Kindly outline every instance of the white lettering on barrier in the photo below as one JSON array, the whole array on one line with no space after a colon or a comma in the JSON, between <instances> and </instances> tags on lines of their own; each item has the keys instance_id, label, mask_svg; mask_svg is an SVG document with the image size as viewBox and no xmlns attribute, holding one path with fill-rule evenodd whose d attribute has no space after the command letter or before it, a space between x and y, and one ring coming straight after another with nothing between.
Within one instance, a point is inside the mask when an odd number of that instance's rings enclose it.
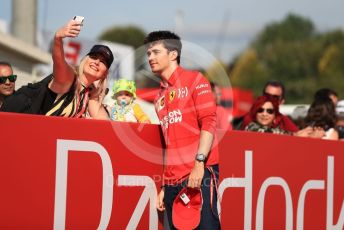
<instances>
[{"instance_id":1,"label":"white lettering on barrier","mask_svg":"<svg viewBox=\"0 0 344 230\"><path fill-rule=\"evenodd\" d=\"M328 157L327 166L327 212L326 229L329 230L342 230L344 227L344 201L342 201L342 204L340 214L338 218L338 221L336 225L333 224L334 220L333 219L333 203L334 183L334 159L333 155Z\"/></svg>"},{"instance_id":2,"label":"white lettering on barrier","mask_svg":"<svg viewBox=\"0 0 344 230\"><path fill-rule=\"evenodd\" d=\"M243 178L227 178L223 179L218 188L219 197L222 197L223 193L224 193L225 189L232 187L241 187L245 188L245 192L244 215L244 230L251 230L252 210L252 155L252 151L245 151L245 177ZM218 213L221 213L221 209L220 200L219 198L218 207Z\"/></svg>"},{"instance_id":3,"label":"white lettering on barrier","mask_svg":"<svg viewBox=\"0 0 344 230\"><path fill-rule=\"evenodd\" d=\"M293 224L293 208L291 194L289 187L287 183L283 178L279 177L268 177L263 183L259 192L257 201L256 218L256 230L260 230L263 229L264 204L265 196L266 191L268 187L273 185L280 186L283 188L285 194L286 210L286 230L292 230Z\"/></svg>"},{"instance_id":4,"label":"white lettering on barrier","mask_svg":"<svg viewBox=\"0 0 344 230\"><path fill-rule=\"evenodd\" d=\"M113 201L113 171L110 157L104 147L98 143L89 141L63 140L57 139L56 166L55 202L54 213L54 230L65 229L67 187L68 151L80 151L97 153L100 156L103 168L103 181L102 198L101 217L98 229L106 229L109 223L111 216ZM148 202L150 203L150 209L149 229L158 229L158 218L155 206L157 194L155 183L149 176L131 175L119 175L118 180L118 186L144 186L145 188L137 204L128 224L127 229L134 229L136 228ZM245 177L241 178L224 178L220 184L218 189L219 197L222 197L225 190L230 187L235 188L241 187L245 189L244 206L244 230L251 230L252 220L252 188L253 162L252 151L245 151ZM288 184L283 178L277 177L269 177L264 181L258 194L256 214L256 230L263 229L264 200L266 191L268 187L273 185L281 186L285 192L286 212L286 230L292 229L293 223L293 207L290 190ZM329 155L327 163L327 186L326 209L326 230L342 230L344 226L344 201L342 201L341 208L337 223L338 224L334 224L333 213L334 175L334 157ZM297 217L296 230L303 230L305 198L308 191L313 190L324 190L324 180L307 180L303 186L299 196L297 208ZM218 200L218 210L221 214L221 204Z\"/></svg>"},{"instance_id":5,"label":"white lettering on barrier","mask_svg":"<svg viewBox=\"0 0 344 230\"><path fill-rule=\"evenodd\" d=\"M244 206L244 230L250 230L252 222L252 168L253 162L252 151L245 151L245 178L224 178L221 182L218 189L219 197L223 197L224 191L228 188L235 188L242 187L245 189ZM267 188L271 185L277 185L282 187L285 193L286 211L286 229L292 229L293 223L293 207L290 190L288 184L283 178L277 177L269 177L264 182L258 194L256 214L256 229L263 229L264 198ZM328 156L327 167L327 188L326 207L327 211L326 218L326 230L342 230L344 226L344 202L343 200L337 223L335 226L333 223L333 204L334 182L334 156ZM319 190L324 189L324 180L307 180L303 186L299 196L297 208L297 222L296 224L297 230L302 230L303 228L305 197L308 191L312 189L315 190ZM218 212L221 213L221 209L220 198L218 204Z\"/></svg>"},{"instance_id":6,"label":"white lettering on barrier","mask_svg":"<svg viewBox=\"0 0 344 230\"><path fill-rule=\"evenodd\" d=\"M118 186L143 186L145 187L139 200L131 217L126 229L137 229L137 227L148 202L150 203L149 208L149 229L156 230L158 229L158 217L156 208L155 203L156 205L157 191L156 186L154 181L150 177L146 176L132 175L118 175Z\"/></svg>"},{"instance_id":7,"label":"white lettering on barrier","mask_svg":"<svg viewBox=\"0 0 344 230\"><path fill-rule=\"evenodd\" d=\"M112 167L111 160L107 152L103 146L95 142L86 141L70 140L65 140L57 139L56 166L56 173L55 196L54 221L54 230L59 230L65 229L66 209L67 183L67 179L68 171L67 173L68 159L68 151L76 151L95 152L100 156L103 168L103 176L102 199L101 216L99 225L97 229L106 229L108 225L111 216L113 199L113 171Z\"/></svg>"},{"instance_id":8,"label":"white lettering on barrier","mask_svg":"<svg viewBox=\"0 0 344 230\"><path fill-rule=\"evenodd\" d=\"M297 210L297 223L296 230L303 230L304 226L304 213L305 199L306 195L309 190L323 190L324 188L324 181L322 180L310 180L306 182L302 188L299 196Z\"/></svg>"}]
</instances>

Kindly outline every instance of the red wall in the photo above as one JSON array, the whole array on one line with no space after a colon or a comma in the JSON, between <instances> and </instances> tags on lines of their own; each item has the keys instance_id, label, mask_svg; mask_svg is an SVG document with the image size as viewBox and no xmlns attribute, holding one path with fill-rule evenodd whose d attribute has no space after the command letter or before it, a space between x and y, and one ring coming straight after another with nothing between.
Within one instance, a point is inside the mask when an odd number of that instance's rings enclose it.
<instances>
[{"instance_id":1,"label":"red wall","mask_svg":"<svg viewBox=\"0 0 344 230\"><path fill-rule=\"evenodd\" d=\"M0 190L0 229L96 229L96 227L114 229L156 229L161 226L158 220L162 218L155 208L156 193L159 189L162 170L162 145L159 127L155 125L146 125L90 120L7 114L3 112L0 116L1 131ZM219 189L222 199L221 210L222 229L343 229L344 223L344 183L344 142L320 140L243 132L229 132L225 134L219 130L221 159L220 168L221 181Z\"/></svg>"}]
</instances>

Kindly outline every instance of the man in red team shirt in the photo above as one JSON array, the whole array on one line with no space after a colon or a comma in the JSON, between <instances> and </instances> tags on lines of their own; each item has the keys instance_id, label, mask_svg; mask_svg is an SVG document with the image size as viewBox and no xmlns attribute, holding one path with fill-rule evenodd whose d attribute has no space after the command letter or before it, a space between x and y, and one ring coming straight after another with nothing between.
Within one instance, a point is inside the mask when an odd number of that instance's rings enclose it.
<instances>
[{"instance_id":1,"label":"man in red team shirt","mask_svg":"<svg viewBox=\"0 0 344 230\"><path fill-rule=\"evenodd\" d=\"M218 178L218 170L219 156L215 138L216 122L216 106L214 97L209 82L201 73L184 69L179 65L182 45L179 36L169 31L156 31L148 34L144 41L146 48L148 59L152 72L161 78L161 86L160 91L155 100L155 108L160 121L166 145L166 152L164 164L163 185L157 199L157 209L161 211L166 210L169 228L174 229L172 222L172 205L175 198L182 188L186 186L190 188L201 188L203 199L203 203L200 223L197 229L220 229L220 224L217 209L217 201L216 186Z\"/></svg>"}]
</instances>

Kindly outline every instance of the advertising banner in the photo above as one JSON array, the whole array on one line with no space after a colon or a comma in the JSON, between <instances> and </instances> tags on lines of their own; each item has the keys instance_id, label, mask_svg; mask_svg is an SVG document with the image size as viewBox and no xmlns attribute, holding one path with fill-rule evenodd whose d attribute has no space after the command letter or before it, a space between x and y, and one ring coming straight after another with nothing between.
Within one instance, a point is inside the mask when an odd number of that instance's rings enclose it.
<instances>
[{"instance_id":1,"label":"advertising banner","mask_svg":"<svg viewBox=\"0 0 344 230\"><path fill-rule=\"evenodd\" d=\"M163 156L163 139L159 127L155 125L101 121L86 119L73 119L0 113L1 130L0 191L0 229L163 229L163 215L155 209L156 195L160 191ZM222 229L299 229L313 229L342 230L344 225L344 142L319 140L278 135L244 132L219 132L220 168L220 180L218 192L220 196L219 207Z\"/></svg>"}]
</instances>

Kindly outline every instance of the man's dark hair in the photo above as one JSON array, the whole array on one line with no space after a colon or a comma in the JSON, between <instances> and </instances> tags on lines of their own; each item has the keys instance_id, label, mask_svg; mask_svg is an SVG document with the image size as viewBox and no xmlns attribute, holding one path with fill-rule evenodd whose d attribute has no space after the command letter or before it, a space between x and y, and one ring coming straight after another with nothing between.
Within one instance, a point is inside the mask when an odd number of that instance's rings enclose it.
<instances>
[{"instance_id":1,"label":"man's dark hair","mask_svg":"<svg viewBox=\"0 0 344 230\"><path fill-rule=\"evenodd\" d=\"M285 98L285 87L283 83L279 81L275 80L271 80L271 81L266 82L265 86L264 86L262 94L264 95L266 94L265 92L267 87L270 86L277 87L281 88L282 92L282 93L281 97L282 96L281 100Z\"/></svg>"},{"instance_id":2,"label":"man's dark hair","mask_svg":"<svg viewBox=\"0 0 344 230\"><path fill-rule=\"evenodd\" d=\"M212 90L214 91L214 89L217 85L213 82L211 81L209 82Z\"/></svg>"},{"instance_id":3,"label":"man's dark hair","mask_svg":"<svg viewBox=\"0 0 344 230\"><path fill-rule=\"evenodd\" d=\"M331 95L333 95L337 97L338 97L338 94L333 90L329 88L322 88L318 90L317 90L315 94L314 95L314 100L320 100L326 98L330 98Z\"/></svg>"},{"instance_id":4,"label":"man's dark hair","mask_svg":"<svg viewBox=\"0 0 344 230\"><path fill-rule=\"evenodd\" d=\"M144 45L145 43L146 47L152 45L156 43L162 43L167 50L170 51L177 51L178 54L177 59L177 63L180 64L180 60L182 45L181 41L179 36L172 32L168 31L155 31L150 33L146 36L144 40Z\"/></svg>"},{"instance_id":5,"label":"man's dark hair","mask_svg":"<svg viewBox=\"0 0 344 230\"><path fill-rule=\"evenodd\" d=\"M9 62L1 61L0 61L0 66L7 66L11 68L12 70L12 66Z\"/></svg>"}]
</instances>

